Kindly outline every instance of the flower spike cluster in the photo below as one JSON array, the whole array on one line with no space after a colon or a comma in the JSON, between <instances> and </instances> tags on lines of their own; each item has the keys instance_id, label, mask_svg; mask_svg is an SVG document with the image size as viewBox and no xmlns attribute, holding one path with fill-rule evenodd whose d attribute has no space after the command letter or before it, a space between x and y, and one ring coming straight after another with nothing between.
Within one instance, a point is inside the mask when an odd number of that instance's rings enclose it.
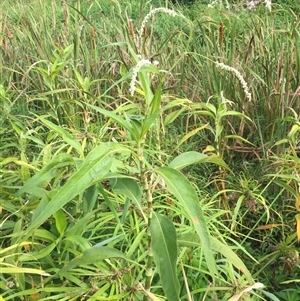
<instances>
[{"instance_id":1,"label":"flower spike cluster","mask_svg":"<svg viewBox=\"0 0 300 301\"><path fill-rule=\"evenodd\" d=\"M161 7L150 10L150 11L145 17L142 22L142 24L140 30L138 32L139 37L142 37L144 30L149 20L152 16L158 12L163 12L168 14L172 16L173 17L177 16L181 16L181 15L173 10L162 7Z\"/></svg>"},{"instance_id":2,"label":"flower spike cluster","mask_svg":"<svg viewBox=\"0 0 300 301\"><path fill-rule=\"evenodd\" d=\"M132 77L131 78L130 87L129 91L130 91L132 97L134 94L136 85L137 77L138 73L143 66L148 66L152 64L148 59L141 59L133 69Z\"/></svg>"},{"instance_id":3,"label":"flower spike cluster","mask_svg":"<svg viewBox=\"0 0 300 301\"><path fill-rule=\"evenodd\" d=\"M250 93L249 90L248 86L242 75L238 70L234 68L224 64L225 63L216 62L216 66L221 69L234 73L236 77L237 77L241 84L243 88L244 92L246 96L249 101L250 102L252 98Z\"/></svg>"}]
</instances>

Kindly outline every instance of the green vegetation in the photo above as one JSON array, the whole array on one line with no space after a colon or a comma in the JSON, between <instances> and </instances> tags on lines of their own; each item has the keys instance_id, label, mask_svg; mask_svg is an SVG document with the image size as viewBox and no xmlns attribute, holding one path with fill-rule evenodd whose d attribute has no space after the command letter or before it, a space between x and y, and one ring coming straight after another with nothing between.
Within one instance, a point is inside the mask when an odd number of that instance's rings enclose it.
<instances>
[{"instance_id":1,"label":"green vegetation","mask_svg":"<svg viewBox=\"0 0 300 301\"><path fill-rule=\"evenodd\" d=\"M166 1L130 1L104 0L66 1L19 0L13 3L3 0L0 7L0 300L154 300L248 301L253 300L300 300L300 265L298 252L300 235L300 167L299 150L300 120L300 56L299 5L273 3L271 12L262 4L254 10L248 11L239 3L226 8L227 1L220 1L216 7L209 7L199 0L184 6Z\"/></svg>"}]
</instances>

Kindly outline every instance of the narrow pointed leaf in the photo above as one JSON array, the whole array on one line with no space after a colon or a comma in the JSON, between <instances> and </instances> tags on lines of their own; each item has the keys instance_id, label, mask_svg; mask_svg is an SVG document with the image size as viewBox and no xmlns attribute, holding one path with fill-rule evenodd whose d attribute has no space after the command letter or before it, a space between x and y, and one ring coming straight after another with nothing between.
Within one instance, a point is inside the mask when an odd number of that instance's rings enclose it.
<instances>
[{"instance_id":1,"label":"narrow pointed leaf","mask_svg":"<svg viewBox=\"0 0 300 301\"><path fill-rule=\"evenodd\" d=\"M78 140L75 139L73 135L72 135L61 127L53 123L45 118L41 116L37 117L47 126L58 134L62 139L76 150L78 154L82 157L84 156L82 147Z\"/></svg>"},{"instance_id":2,"label":"narrow pointed leaf","mask_svg":"<svg viewBox=\"0 0 300 301\"><path fill-rule=\"evenodd\" d=\"M53 215L55 219L55 224L56 228L60 234L61 235L63 235L67 225L67 221L65 216L63 210L59 209L58 211L53 214Z\"/></svg>"},{"instance_id":3,"label":"narrow pointed leaf","mask_svg":"<svg viewBox=\"0 0 300 301\"><path fill-rule=\"evenodd\" d=\"M142 209L141 204L142 192L140 187L136 181L137 180L135 180L131 178L120 178L116 179L112 179L112 187L115 193L121 194L125 196L126 196L133 201L135 205L139 207L139 209Z\"/></svg>"},{"instance_id":4,"label":"narrow pointed leaf","mask_svg":"<svg viewBox=\"0 0 300 301\"><path fill-rule=\"evenodd\" d=\"M102 144L91 151L85 159L79 170L72 175L64 186L53 196L52 200L48 203L40 214L34 217L31 224L27 230L29 232L40 225L52 215L80 193L84 191L93 184L105 178L109 171L112 163L114 154L121 152L129 151L124 147L122 147L117 144ZM36 210L40 210L38 206Z\"/></svg>"},{"instance_id":5,"label":"narrow pointed leaf","mask_svg":"<svg viewBox=\"0 0 300 301\"><path fill-rule=\"evenodd\" d=\"M152 126L159 115L160 113L160 111L157 111L155 112L151 115L146 118L143 122L142 125L142 129L141 136L145 135L150 128Z\"/></svg>"},{"instance_id":6,"label":"narrow pointed leaf","mask_svg":"<svg viewBox=\"0 0 300 301\"><path fill-rule=\"evenodd\" d=\"M202 130L208 126L209 126L209 123L206 124L191 131L190 131L185 135L184 136L179 142L180 143L178 143L176 148L177 148L181 145L191 137L198 133L201 129Z\"/></svg>"},{"instance_id":7,"label":"narrow pointed leaf","mask_svg":"<svg viewBox=\"0 0 300 301\"><path fill-rule=\"evenodd\" d=\"M136 140L139 138L137 133L130 122L130 121L124 119L115 113L111 111L100 108L100 107L88 104L85 104L90 107L96 111L104 115L105 116L110 118L117 122L120 126L124 127L127 131L131 133L131 134Z\"/></svg>"},{"instance_id":8,"label":"narrow pointed leaf","mask_svg":"<svg viewBox=\"0 0 300 301\"><path fill-rule=\"evenodd\" d=\"M30 268L26 268L22 267L13 266L11 267L1 267L1 273L8 274L25 273L32 274L36 274L44 276L49 276L51 275L42 270Z\"/></svg>"},{"instance_id":9,"label":"narrow pointed leaf","mask_svg":"<svg viewBox=\"0 0 300 301\"><path fill-rule=\"evenodd\" d=\"M163 289L168 300L179 301L179 283L176 272L177 252L176 230L172 222L167 218L154 213L151 221L150 230L151 235L152 239L152 249L153 253L154 261L157 267Z\"/></svg>"},{"instance_id":10,"label":"narrow pointed leaf","mask_svg":"<svg viewBox=\"0 0 300 301\"><path fill-rule=\"evenodd\" d=\"M57 273L60 274L64 273L77 266L81 265L85 265L94 264L106 259L113 258L121 258L130 261L126 256L125 254L113 248L105 246L95 246L88 249L86 250L81 254L74 259L72 260L64 267Z\"/></svg>"},{"instance_id":11,"label":"narrow pointed leaf","mask_svg":"<svg viewBox=\"0 0 300 301\"><path fill-rule=\"evenodd\" d=\"M216 238L210 236L211 246L214 251L218 252L224 256L227 260L239 270L244 273L245 276L247 280L250 284L253 284L253 279L250 272L249 271L243 262L229 246L221 242ZM187 233L189 234L184 234L177 236L178 246L193 247L197 247L201 246L201 243L199 237L196 233Z\"/></svg>"},{"instance_id":12,"label":"narrow pointed leaf","mask_svg":"<svg viewBox=\"0 0 300 301\"><path fill-rule=\"evenodd\" d=\"M202 248L206 261L208 267L212 277L214 278L216 274L216 265L214 257L211 251L211 247L209 235L205 220L199 203L197 194L194 188L188 180L183 174L176 170L168 167L161 167L155 171L163 178L167 185L169 189L184 207L190 218L201 240Z\"/></svg>"},{"instance_id":13,"label":"narrow pointed leaf","mask_svg":"<svg viewBox=\"0 0 300 301\"><path fill-rule=\"evenodd\" d=\"M31 178L30 178L18 192L17 195L21 195L26 192L30 193L34 188L42 186L44 183L50 180L54 177L55 173L55 170L59 169L68 165L74 164L74 160L71 155L65 153L61 153L53 158L50 162L39 171Z\"/></svg>"},{"instance_id":14,"label":"narrow pointed leaf","mask_svg":"<svg viewBox=\"0 0 300 301\"><path fill-rule=\"evenodd\" d=\"M219 156L215 155L208 155L194 151L191 151L180 154L172 160L168 166L177 170L180 170L190 165L196 164L199 163L213 163L217 165L229 170L229 168L227 165Z\"/></svg>"},{"instance_id":15,"label":"narrow pointed leaf","mask_svg":"<svg viewBox=\"0 0 300 301\"><path fill-rule=\"evenodd\" d=\"M162 83L160 80L158 87L157 87L153 98L150 106L151 108L151 114L155 113L156 112L160 109L161 105L162 93Z\"/></svg>"}]
</instances>

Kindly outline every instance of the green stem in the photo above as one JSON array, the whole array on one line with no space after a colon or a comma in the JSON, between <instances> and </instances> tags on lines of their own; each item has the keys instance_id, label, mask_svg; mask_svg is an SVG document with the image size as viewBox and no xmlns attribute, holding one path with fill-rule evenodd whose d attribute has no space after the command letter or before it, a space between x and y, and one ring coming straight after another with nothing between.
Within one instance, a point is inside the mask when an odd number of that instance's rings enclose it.
<instances>
[{"instance_id":1,"label":"green stem","mask_svg":"<svg viewBox=\"0 0 300 301\"><path fill-rule=\"evenodd\" d=\"M153 208L152 204L153 200L151 186L151 180L148 180L146 166L146 162L144 156L144 151L143 147L144 145L144 141L142 138L138 145L138 149L137 151L138 157L140 164L140 170L141 182L145 196L145 199L147 203L148 214L147 223L148 246L147 255L147 259L145 277L145 288L146 292L150 292L152 276L153 276L153 262L152 245L152 241L150 231L150 227L152 216ZM145 301L150 300L146 294L143 299Z\"/></svg>"}]
</instances>

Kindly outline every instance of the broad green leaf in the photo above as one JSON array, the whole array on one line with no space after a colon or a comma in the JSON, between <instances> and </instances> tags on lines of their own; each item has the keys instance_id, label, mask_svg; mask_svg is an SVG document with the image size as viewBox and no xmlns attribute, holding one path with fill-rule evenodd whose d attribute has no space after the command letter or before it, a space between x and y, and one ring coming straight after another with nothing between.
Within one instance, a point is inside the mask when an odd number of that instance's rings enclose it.
<instances>
[{"instance_id":1,"label":"broad green leaf","mask_svg":"<svg viewBox=\"0 0 300 301\"><path fill-rule=\"evenodd\" d=\"M223 113L222 112L222 117L225 116L236 116L247 119L248 121L252 122L251 118L250 118L244 114L236 111L227 111Z\"/></svg>"},{"instance_id":2,"label":"broad green leaf","mask_svg":"<svg viewBox=\"0 0 300 301\"><path fill-rule=\"evenodd\" d=\"M28 166L25 165L28 165L27 159L25 153L23 152L21 152L21 161L24 162L24 166L22 163L20 170L21 177L23 182L25 183L26 182L30 179L30 170Z\"/></svg>"},{"instance_id":3,"label":"broad green leaf","mask_svg":"<svg viewBox=\"0 0 300 301\"><path fill-rule=\"evenodd\" d=\"M79 265L85 265L94 264L106 259L113 258L121 258L130 261L126 256L125 254L113 248L105 246L96 246L89 249L88 249L74 259L72 260L64 267L59 271L58 270L58 274L62 274Z\"/></svg>"},{"instance_id":4,"label":"broad green leaf","mask_svg":"<svg viewBox=\"0 0 300 301\"><path fill-rule=\"evenodd\" d=\"M216 265L214 257L211 251L211 247L209 235L205 220L199 203L197 194L194 188L188 180L183 174L176 170L168 167L162 167L156 170L157 174L161 175L170 190L184 207L190 218L201 240L202 248L206 261L208 267L212 278L214 279L216 272Z\"/></svg>"},{"instance_id":5,"label":"broad green leaf","mask_svg":"<svg viewBox=\"0 0 300 301\"><path fill-rule=\"evenodd\" d=\"M44 185L44 183L48 181L54 177L55 176L55 172L58 168L59 169L68 165L74 164L74 160L71 155L65 153L61 153L53 158L49 163L45 166L31 178L27 181L23 187L18 191L17 195L21 195L26 192L29 193L37 187Z\"/></svg>"},{"instance_id":6,"label":"broad green leaf","mask_svg":"<svg viewBox=\"0 0 300 301\"><path fill-rule=\"evenodd\" d=\"M143 216L144 220L147 220L146 216L145 216L141 202L142 195L142 191L135 179L129 178L119 178L117 179L112 179L111 182L112 188L115 193L123 195L130 199L139 210L140 212ZM127 202L126 201L125 205L129 203ZM127 207L125 206L124 210ZM124 219L124 216L121 218ZM126 214L126 212L123 213Z\"/></svg>"},{"instance_id":7,"label":"broad green leaf","mask_svg":"<svg viewBox=\"0 0 300 301\"><path fill-rule=\"evenodd\" d=\"M208 155L194 151L190 151L181 154L176 157L169 163L168 167L170 167L177 170L180 170L190 165L200 163L213 163L217 165L225 168L229 170L229 168L227 165L219 156L215 155Z\"/></svg>"},{"instance_id":8,"label":"broad green leaf","mask_svg":"<svg viewBox=\"0 0 300 301\"><path fill-rule=\"evenodd\" d=\"M152 241L152 248L154 261L157 267L163 289L168 300L176 301L177 300L179 301L179 282L177 276L177 271L176 267L177 259L177 250L176 231L174 226L172 222L167 218L154 213L150 225L150 230Z\"/></svg>"},{"instance_id":9,"label":"broad green leaf","mask_svg":"<svg viewBox=\"0 0 300 301\"><path fill-rule=\"evenodd\" d=\"M35 239L39 239L43 241L51 242L55 242L57 238L57 237L53 235L50 231L43 229L36 229L34 233L34 237Z\"/></svg>"},{"instance_id":10,"label":"broad green leaf","mask_svg":"<svg viewBox=\"0 0 300 301\"><path fill-rule=\"evenodd\" d=\"M40 225L72 199L92 185L105 178L109 171L113 160L112 161L114 155L119 152L128 152L128 149L117 144L106 143L100 145L94 149L88 154L79 170L72 175L64 186L56 193L48 204L42 210L39 215L34 215L32 222L26 231L27 233ZM36 210L39 211L39 205Z\"/></svg>"},{"instance_id":11,"label":"broad green leaf","mask_svg":"<svg viewBox=\"0 0 300 301\"><path fill-rule=\"evenodd\" d=\"M219 241L217 238L210 236L210 239L212 250L218 252L228 259L228 261L244 274L247 280L250 284L253 284L253 279L250 272L249 271L243 262L229 246ZM178 245L180 246L193 247L197 247L201 246L201 243L199 237L196 233L187 233L189 234L184 234L180 235L177 237Z\"/></svg>"},{"instance_id":12,"label":"broad green leaf","mask_svg":"<svg viewBox=\"0 0 300 301\"><path fill-rule=\"evenodd\" d=\"M119 178L117 179L113 179L111 180L112 188L115 193L120 194L126 196L133 201L134 204L141 210L142 210L141 201L142 195L142 191L138 183L134 179L130 178Z\"/></svg>"},{"instance_id":13,"label":"broad green leaf","mask_svg":"<svg viewBox=\"0 0 300 301\"><path fill-rule=\"evenodd\" d=\"M55 219L55 224L56 228L60 234L61 235L63 235L66 228L67 223L66 218L63 211L60 209L53 214L53 215Z\"/></svg>"},{"instance_id":14,"label":"broad green leaf","mask_svg":"<svg viewBox=\"0 0 300 301\"><path fill-rule=\"evenodd\" d=\"M98 198L99 190L97 189L97 185L92 185L86 189L84 194L83 209L84 214L86 214L94 209L95 206Z\"/></svg>"},{"instance_id":15,"label":"broad green leaf","mask_svg":"<svg viewBox=\"0 0 300 301\"><path fill-rule=\"evenodd\" d=\"M80 156L80 157L84 157L83 150L81 145L78 140L77 140L68 132L61 127L53 123L45 118L41 116L37 117L47 126L58 134L64 141L75 149Z\"/></svg>"}]
</instances>

